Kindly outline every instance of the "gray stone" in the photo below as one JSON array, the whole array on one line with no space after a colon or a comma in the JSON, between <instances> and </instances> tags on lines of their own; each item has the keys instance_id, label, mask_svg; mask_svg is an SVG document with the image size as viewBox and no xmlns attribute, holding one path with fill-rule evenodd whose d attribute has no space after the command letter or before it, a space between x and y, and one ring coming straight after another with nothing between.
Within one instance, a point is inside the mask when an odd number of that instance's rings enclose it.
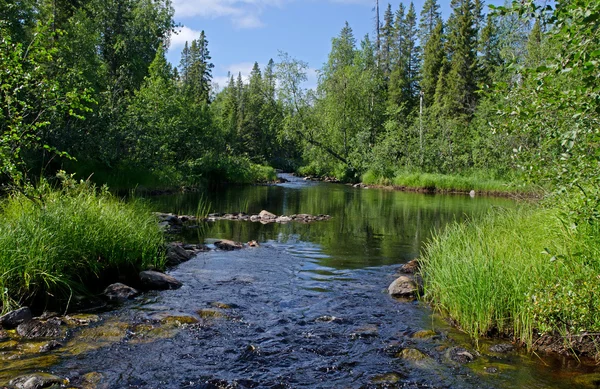
<instances>
[{"instance_id":1,"label":"gray stone","mask_svg":"<svg viewBox=\"0 0 600 389\"><path fill-rule=\"evenodd\" d=\"M54 338L62 336L62 331L61 327L62 321L60 318L53 318L46 321L35 319L20 324L17 328L17 334L23 338L28 339L33 339Z\"/></svg>"},{"instance_id":2,"label":"gray stone","mask_svg":"<svg viewBox=\"0 0 600 389\"><path fill-rule=\"evenodd\" d=\"M242 243L229 240L222 240L214 243L215 247L222 250L229 251L241 249L243 248L243 244Z\"/></svg>"},{"instance_id":3,"label":"gray stone","mask_svg":"<svg viewBox=\"0 0 600 389\"><path fill-rule=\"evenodd\" d=\"M405 276L399 276L396 280L392 282L388 288L388 292L391 296L396 297L414 297L418 293L419 289L417 284L412 277Z\"/></svg>"},{"instance_id":4,"label":"gray stone","mask_svg":"<svg viewBox=\"0 0 600 389\"><path fill-rule=\"evenodd\" d=\"M108 286L103 292L104 296L108 298L110 302L122 303L139 295L139 292L135 289L121 283L116 283Z\"/></svg>"},{"instance_id":5,"label":"gray stone","mask_svg":"<svg viewBox=\"0 0 600 389\"><path fill-rule=\"evenodd\" d=\"M167 264L169 266L176 266L182 263L190 260L194 255L193 253L188 251L183 247L181 243L172 243L167 246L166 254Z\"/></svg>"},{"instance_id":6,"label":"gray stone","mask_svg":"<svg viewBox=\"0 0 600 389\"><path fill-rule=\"evenodd\" d=\"M23 307L16 310L10 312L0 317L0 326L6 329L14 329L20 324L24 322L30 321L32 318L32 314L30 308L26 307Z\"/></svg>"},{"instance_id":7,"label":"gray stone","mask_svg":"<svg viewBox=\"0 0 600 389\"><path fill-rule=\"evenodd\" d=\"M292 219L290 217L286 216L282 216L277 218L276 217L276 222L281 223L287 223L292 221Z\"/></svg>"},{"instance_id":8,"label":"gray stone","mask_svg":"<svg viewBox=\"0 0 600 389\"><path fill-rule=\"evenodd\" d=\"M265 210L262 210L259 214L258 216L262 219L276 219L277 217L276 215Z\"/></svg>"},{"instance_id":9,"label":"gray stone","mask_svg":"<svg viewBox=\"0 0 600 389\"><path fill-rule=\"evenodd\" d=\"M43 353L58 349L59 348L63 347L63 344L55 340L53 340L40 347L40 352Z\"/></svg>"},{"instance_id":10,"label":"gray stone","mask_svg":"<svg viewBox=\"0 0 600 389\"><path fill-rule=\"evenodd\" d=\"M64 384L65 380L57 376L45 373L33 373L15 378L9 382L9 385L17 389L37 389L55 387L60 387L60 385Z\"/></svg>"},{"instance_id":11,"label":"gray stone","mask_svg":"<svg viewBox=\"0 0 600 389\"><path fill-rule=\"evenodd\" d=\"M145 289L152 290L168 290L177 289L181 287L182 283L173 277L160 272L152 271L143 271L139 273L139 277L142 285Z\"/></svg>"},{"instance_id":12,"label":"gray stone","mask_svg":"<svg viewBox=\"0 0 600 389\"><path fill-rule=\"evenodd\" d=\"M504 343L500 344L496 344L490 347L489 350L490 352L499 353L505 353L512 352L514 349L514 345L513 345L509 343Z\"/></svg>"}]
</instances>

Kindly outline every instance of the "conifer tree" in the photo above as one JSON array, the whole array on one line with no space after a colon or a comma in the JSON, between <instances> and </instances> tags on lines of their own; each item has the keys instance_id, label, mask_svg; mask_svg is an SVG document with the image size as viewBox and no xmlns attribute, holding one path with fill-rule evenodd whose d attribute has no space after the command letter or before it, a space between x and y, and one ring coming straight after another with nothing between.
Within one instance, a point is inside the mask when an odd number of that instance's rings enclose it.
<instances>
[{"instance_id":1,"label":"conifer tree","mask_svg":"<svg viewBox=\"0 0 600 389\"><path fill-rule=\"evenodd\" d=\"M391 71L392 65L392 52L394 44L395 37L394 20L394 13L393 15L391 4L388 3L384 16L384 24L381 30L382 40L382 46L380 52L380 62L383 73L386 78L388 78Z\"/></svg>"},{"instance_id":2,"label":"conifer tree","mask_svg":"<svg viewBox=\"0 0 600 389\"><path fill-rule=\"evenodd\" d=\"M541 65L543 60L542 55L542 34L540 20L536 19L528 38L526 48L527 52L525 61L525 65L531 68Z\"/></svg>"},{"instance_id":3,"label":"conifer tree","mask_svg":"<svg viewBox=\"0 0 600 389\"><path fill-rule=\"evenodd\" d=\"M439 19L433 31L424 48L420 85L424 100L425 106L427 107L433 104L439 75L444 63L445 57L444 44L443 23L441 19Z\"/></svg>"},{"instance_id":4,"label":"conifer tree","mask_svg":"<svg viewBox=\"0 0 600 389\"><path fill-rule=\"evenodd\" d=\"M420 46L424 48L433 33L436 26L441 19L440 7L436 0L426 0L423 6L423 8L420 14L419 31L419 36Z\"/></svg>"}]
</instances>

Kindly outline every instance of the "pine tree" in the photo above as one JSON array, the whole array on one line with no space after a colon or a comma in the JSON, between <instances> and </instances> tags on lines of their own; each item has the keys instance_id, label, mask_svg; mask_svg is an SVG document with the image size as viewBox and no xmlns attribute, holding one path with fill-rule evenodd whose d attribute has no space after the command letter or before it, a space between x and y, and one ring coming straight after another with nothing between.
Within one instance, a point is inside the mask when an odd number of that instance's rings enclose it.
<instances>
[{"instance_id":1,"label":"pine tree","mask_svg":"<svg viewBox=\"0 0 600 389\"><path fill-rule=\"evenodd\" d=\"M481 33L480 48L480 56L478 57L479 65L479 83L486 85L490 85L493 81L493 77L499 67L502 63L500 52L499 39L497 33L497 29L494 17L490 13L487 16L487 21Z\"/></svg>"},{"instance_id":2,"label":"pine tree","mask_svg":"<svg viewBox=\"0 0 600 389\"><path fill-rule=\"evenodd\" d=\"M179 66L182 84L186 84L189 82L190 60L190 51L189 46L187 41L186 41L183 49L181 54L181 58Z\"/></svg>"},{"instance_id":3,"label":"pine tree","mask_svg":"<svg viewBox=\"0 0 600 389\"><path fill-rule=\"evenodd\" d=\"M426 0L423 6L423 8L420 14L419 31L419 36L420 46L424 48L433 33L436 26L441 19L440 7L436 0Z\"/></svg>"}]
</instances>

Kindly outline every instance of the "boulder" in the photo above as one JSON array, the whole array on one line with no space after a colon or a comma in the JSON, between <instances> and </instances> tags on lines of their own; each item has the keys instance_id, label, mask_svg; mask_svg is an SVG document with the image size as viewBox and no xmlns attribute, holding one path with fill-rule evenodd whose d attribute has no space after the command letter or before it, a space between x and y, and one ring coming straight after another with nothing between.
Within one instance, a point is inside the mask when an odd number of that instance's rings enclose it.
<instances>
[{"instance_id":1,"label":"boulder","mask_svg":"<svg viewBox=\"0 0 600 389\"><path fill-rule=\"evenodd\" d=\"M276 215L265 210L262 210L259 214L258 216L262 219L276 219L277 217Z\"/></svg>"},{"instance_id":2,"label":"boulder","mask_svg":"<svg viewBox=\"0 0 600 389\"><path fill-rule=\"evenodd\" d=\"M259 243L257 241L253 240L251 241L249 241L248 244L249 247L254 248L259 247Z\"/></svg>"},{"instance_id":3,"label":"boulder","mask_svg":"<svg viewBox=\"0 0 600 389\"><path fill-rule=\"evenodd\" d=\"M419 289L417 284L412 277L405 276L399 276L396 280L392 282L388 288L388 292L391 296L396 297L414 297L418 293Z\"/></svg>"},{"instance_id":4,"label":"boulder","mask_svg":"<svg viewBox=\"0 0 600 389\"><path fill-rule=\"evenodd\" d=\"M194 255L193 253L186 250L181 243L170 243L167 247L166 252L167 266L175 266L190 260Z\"/></svg>"},{"instance_id":5,"label":"boulder","mask_svg":"<svg viewBox=\"0 0 600 389\"><path fill-rule=\"evenodd\" d=\"M65 380L57 376L45 373L34 373L32 374L24 375L13 379L9 382L9 386L13 387L17 389L34 389L49 388L55 385L58 387L66 382Z\"/></svg>"},{"instance_id":6,"label":"boulder","mask_svg":"<svg viewBox=\"0 0 600 389\"><path fill-rule=\"evenodd\" d=\"M160 272L152 271L143 271L138 274L143 287L148 290L168 290L177 289L181 287L182 283L173 277Z\"/></svg>"},{"instance_id":7,"label":"boulder","mask_svg":"<svg viewBox=\"0 0 600 389\"><path fill-rule=\"evenodd\" d=\"M28 339L33 339L54 338L62 336L62 331L61 327L62 321L60 318L53 318L46 321L37 319L33 319L27 322L21 323L17 328L17 334L23 338Z\"/></svg>"},{"instance_id":8,"label":"boulder","mask_svg":"<svg viewBox=\"0 0 600 389\"><path fill-rule=\"evenodd\" d=\"M242 243L229 240L222 240L214 243L215 247L222 250L229 251L241 249L243 248L243 244Z\"/></svg>"},{"instance_id":9,"label":"boulder","mask_svg":"<svg viewBox=\"0 0 600 389\"><path fill-rule=\"evenodd\" d=\"M32 313L29 307L23 307L16 310L10 312L0 317L0 326L6 329L13 329L17 327L20 323L26 322L32 319Z\"/></svg>"},{"instance_id":10,"label":"boulder","mask_svg":"<svg viewBox=\"0 0 600 389\"><path fill-rule=\"evenodd\" d=\"M103 295L108 298L109 301L118 303L122 303L139 295L139 292L135 289L121 283L117 283L110 285L104 290Z\"/></svg>"}]
</instances>

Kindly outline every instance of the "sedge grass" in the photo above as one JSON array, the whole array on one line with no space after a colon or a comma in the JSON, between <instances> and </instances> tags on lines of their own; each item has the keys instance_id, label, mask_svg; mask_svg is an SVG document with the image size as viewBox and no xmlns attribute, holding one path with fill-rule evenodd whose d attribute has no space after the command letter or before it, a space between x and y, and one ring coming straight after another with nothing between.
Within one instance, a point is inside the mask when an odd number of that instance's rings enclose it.
<instances>
[{"instance_id":1,"label":"sedge grass","mask_svg":"<svg viewBox=\"0 0 600 389\"><path fill-rule=\"evenodd\" d=\"M473 174L469 176L450 175L427 173L414 173L398 172L392 177L385 177L372 171L367 171L362 177L362 183L369 185L374 185L391 186L415 190L421 190L445 192L469 192L473 190L480 193L515 193L532 192L531 188L516 185L516 184L488 177L484 174Z\"/></svg>"},{"instance_id":2,"label":"sedge grass","mask_svg":"<svg viewBox=\"0 0 600 389\"><path fill-rule=\"evenodd\" d=\"M425 299L451 318L475 340L493 330L512 335L531 347L534 339L534 332L570 334L600 330L600 304L597 299L600 288L600 266L596 256L600 247L600 230L570 226L563 222L557 210L527 207L514 210L496 210L483 220L453 225L432 240L427 246L422 259L422 272L425 282Z\"/></svg>"},{"instance_id":3,"label":"sedge grass","mask_svg":"<svg viewBox=\"0 0 600 389\"><path fill-rule=\"evenodd\" d=\"M164 258L161 253L164 238L155 218L142 202L134 200L126 203L109 194L107 190L99 191L85 183L80 183L58 190L44 190L42 203L35 202L18 193L0 201L0 283L2 311L6 311L19 304L48 299L68 299L73 292L84 293L94 289L94 282L108 273L118 273L152 267L157 268L164 267Z\"/></svg>"}]
</instances>

